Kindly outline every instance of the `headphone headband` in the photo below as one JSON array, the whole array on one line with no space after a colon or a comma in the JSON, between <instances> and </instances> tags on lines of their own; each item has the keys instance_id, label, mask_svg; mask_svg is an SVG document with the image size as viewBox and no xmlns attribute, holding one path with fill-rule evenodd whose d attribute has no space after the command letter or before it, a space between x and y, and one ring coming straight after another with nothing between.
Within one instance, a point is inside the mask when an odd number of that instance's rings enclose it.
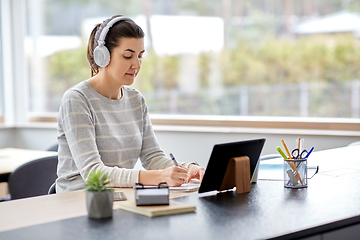
<instances>
[{"instance_id":1,"label":"headphone headband","mask_svg":"<svg viewBox=\"0 0 360 240\"><path fill-rule=\"evenodd\" d=\"M116 17L112 19L111 19L101 31L99 38L97 41L98 45L94 50L93 54L95 63L100 67L106 67L110 62L110 51L106 48L105 43L105 39L108 32L111 27L117 22L126 20L131 21L133 21L129 18L123 17ZM109 20L105 20L103 23L107 21ZM96 43L95 41L94 44Z\"/></svg>"},{"instance_id":2,"label":"headphone headband","mask_svg":"<svg viewBox=\"0 0 360 240\"><path fill-rule=\"evenodd\" d=\"M116 22L124 20L128 20L133 21L129 18L125 17L116 17L107 23L107 24L102 30L100 34L99 38L97 42L98 42L98 46L104 46L105 44L105 39L107 34L109 30Z\"/></svg>"}]
</instances>

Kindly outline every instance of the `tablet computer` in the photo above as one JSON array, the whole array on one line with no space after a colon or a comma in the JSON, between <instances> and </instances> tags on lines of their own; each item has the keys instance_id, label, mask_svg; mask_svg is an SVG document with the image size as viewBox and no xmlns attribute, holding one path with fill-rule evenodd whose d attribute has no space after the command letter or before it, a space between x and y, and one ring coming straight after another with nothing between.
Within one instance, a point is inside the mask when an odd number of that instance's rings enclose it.
<instances>
[{"instance_id":1,"label":"tablet computer","mask_svg":"<svg viewBox=\"0 0 360 240\"><path fill-rule=\"evenodd\" d=\"M263 148L265 141L264 137L263 139L258 139L235 142L214 145L203 179L198 192L200 193L212 191L216 190L219 191L229 162L231 158L244 156L248 156L250 160L250 175L251 179L248 180L252 182L256 176L256 170L261 152ZM232 187L231 188L235 187L235 185Z\"/></svg>"}]
</instances>

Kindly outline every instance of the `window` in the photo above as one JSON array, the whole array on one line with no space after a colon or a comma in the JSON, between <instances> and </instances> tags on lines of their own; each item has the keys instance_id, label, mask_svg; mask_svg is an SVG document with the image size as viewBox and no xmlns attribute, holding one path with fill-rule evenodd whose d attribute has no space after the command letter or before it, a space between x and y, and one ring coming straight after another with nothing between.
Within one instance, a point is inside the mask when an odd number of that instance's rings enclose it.
<instances>
[{"instance_id":1,"label":"window","mask_svg":"<svg viewBox=\"0 0 360 240\"><path fill-rule=\"evenodd\" d=\"M219 115L234 116L266 116L346 118L358 118L360 114L360 92L359 71L360 54L359 29L360 17L355 11L360 8L360 4L355 1L328 0L280 1L248 0L244 1L218 0L202 1L198 0L98 1L93 0L81 1L69 1L51 0L35 1L27 0L28 28L25 42L30 84L30 113L46 113L57 112L62 95L65 90L90 76L90 72L86 58L87 39L93 26L108 17L117 14L122 14L133 18L146 32L146 53L141 71L133 87L139 89L145 97L151 113L166 114Z\"/></svg>"},{"instance_id":2,"label":"window","mask_svg":"<svg viewBox=\"0 0 360 240\"><path fill-rule=\"evenodd\" d=\"M3 123L4 121L4 103L3 78L3 59L2 48L3 44L2 39L2 23L1 25L2 20L0 17L0 123ZM0 4L0 12L2 11L1 6L1 1Z\"/></svg>"}]
</instances>

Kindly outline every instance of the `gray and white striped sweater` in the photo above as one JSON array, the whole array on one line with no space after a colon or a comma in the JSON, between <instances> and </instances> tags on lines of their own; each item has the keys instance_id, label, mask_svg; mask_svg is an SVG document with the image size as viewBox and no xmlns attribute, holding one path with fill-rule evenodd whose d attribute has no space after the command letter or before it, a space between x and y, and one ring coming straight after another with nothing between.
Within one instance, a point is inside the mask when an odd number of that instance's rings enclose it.
<instances>
[{"instance_id":1,"label":"gray and white striped sweater","mask_svg":"<svg viewBox=\"0 0 360 240\"><path fill-rule=\"evenodd\" d=\"M100 169L108 173L110 182L109 187L132 187L139 179L139 170L132 169L140 157L144 169L149 170L163 169L174 165L171 159L165 156L156 139L149 117L147 106L143 97L137 90L127 87L122 87L123 97L119 100L112 100L100 94L91 87L87 81L83 81L65 92L60 107L58 118L58 127L59 157L57 173L56 188L57 193L82 189L86 186L84 180L89 172Z\"/></svg>"}]
</instances>

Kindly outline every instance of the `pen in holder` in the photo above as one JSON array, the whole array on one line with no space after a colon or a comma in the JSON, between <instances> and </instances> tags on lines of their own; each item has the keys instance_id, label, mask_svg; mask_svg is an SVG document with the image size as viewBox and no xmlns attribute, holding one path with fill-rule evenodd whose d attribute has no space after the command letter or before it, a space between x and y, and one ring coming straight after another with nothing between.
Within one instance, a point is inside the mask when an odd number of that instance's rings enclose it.
<instances>
[{"instance_id":1,"label":"pen in holder","mask_svg":"<svg viewBox=\"0 0 360 240\"><path fill-rule=\"evenodd\" d=\"M305 159L284 159L284 187L291 188L305 188L308 186L307 179L307 158L303 158Z\"/></svg>"}]
</instances>

